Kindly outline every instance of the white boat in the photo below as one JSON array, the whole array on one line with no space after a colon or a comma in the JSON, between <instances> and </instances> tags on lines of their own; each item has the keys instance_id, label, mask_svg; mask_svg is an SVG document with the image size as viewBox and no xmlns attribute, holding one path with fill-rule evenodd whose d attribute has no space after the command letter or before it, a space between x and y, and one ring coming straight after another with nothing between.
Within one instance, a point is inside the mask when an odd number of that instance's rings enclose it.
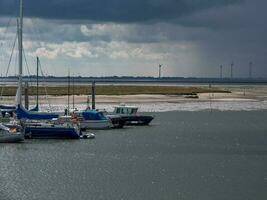
<instances>
[{"instance_id":1,"label":"white boat","mask_svg":"<svg viewBox=\"0 0 267 200\"><path fill-rule=\"evenodd\" d=\"M113 127L112 122L101 112L99 112L95 110L84 110L86 111L74 112L73 113L73 119L77 119L77 121L79 121L81 130L94 129L108 129Z\"/></svg>"},{"instance_id":2,"label":"white boat","mask_svg":"<svg viewBox=\"0 0 267 200\"><path fill-rule=\"evenodd\" d=\"M17 130L15 129L11 129L1 124L0 125L0 143L15 143L20 142L24 140L24 134L20 133L22 132L17 132Z\"/></svg>"},{"instance_id":3,"label":"white boat","mask_svg":"<svg viewBox=\"0 0 267 200\"><path fill-rule=\"evenodd\" d=\"M112 126L109 120L108 119L106 120L83 120L80 122L80 126L81 130L91 129L96 130L108 129L112 127Z\"/></svg>"}]
</instances>

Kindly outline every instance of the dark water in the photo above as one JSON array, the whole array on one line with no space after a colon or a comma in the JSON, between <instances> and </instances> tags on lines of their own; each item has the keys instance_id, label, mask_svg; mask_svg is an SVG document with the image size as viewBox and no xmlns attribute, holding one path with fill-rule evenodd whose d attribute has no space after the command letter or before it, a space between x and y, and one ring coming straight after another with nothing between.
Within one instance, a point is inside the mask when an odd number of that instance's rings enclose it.
<instances>
[{"instance_id":1,"label":"dark water","mask_svg":"<svg viewBox=\"0 0 267 200\"><path fill-rule=\"evenodd\" d=\"M62 140L33 140L27 141L23 144L0 144L0 200L33 200L53 200L118 199L148 200L165 199L200 199L223 200L230 199L241 200L252 199L263 200L267 199L267 112L256 112L206 112L179 112L155 113L156 118L150 127L133 127L120 130L97 131L95 140L70 141Z\"/></svg>"}]
</instances>

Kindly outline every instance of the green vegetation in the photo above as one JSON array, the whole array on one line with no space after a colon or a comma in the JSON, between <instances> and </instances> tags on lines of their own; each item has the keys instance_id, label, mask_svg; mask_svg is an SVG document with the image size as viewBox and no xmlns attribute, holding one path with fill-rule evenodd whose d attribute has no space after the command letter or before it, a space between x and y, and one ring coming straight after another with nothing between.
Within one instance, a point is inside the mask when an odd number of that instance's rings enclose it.
<instances>
[{"instance_id":1,"label":"green vegetation","mask_svg":"<svg viewBox=\"0 0 267 200\"><path fill-rule=\"evenodd\" d=\"M133 86L101 85L97 85L96 88L96 95L124 95L147 94L152 94L175 95L192 95L200 93L230 93L230 91L225 90L218 88L199 87L181 86ZM68 86L50 86L46 88L48 95L56 95L54 96L67 95L68 93ZM86 95L91 94L91 87L87 86L80 85L76 85L74 88L74 95ZM3 96L15 96L16 92L16 87L12 86L3 86ZM29 89L29 95L36 95L36 87L32 85ZM45 87L39 86L39 95L46 95ZM72 94L73 89L71 85L70 90L70 94Z\"/></svg>"}]
</instances>

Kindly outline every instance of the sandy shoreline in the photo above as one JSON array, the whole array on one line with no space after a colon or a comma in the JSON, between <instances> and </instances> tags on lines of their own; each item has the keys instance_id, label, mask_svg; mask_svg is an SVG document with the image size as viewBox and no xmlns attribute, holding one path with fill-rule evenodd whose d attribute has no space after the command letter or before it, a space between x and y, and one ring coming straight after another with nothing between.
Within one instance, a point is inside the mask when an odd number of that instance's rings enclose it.
<instances>
[{"instance_id":1,"label":"sandy shoreline","mask_svg":"<svg viewBox=\"0 0 267 200\"><path fill-rule=\"evenodd\" d=\"M96 102L99 108L105 108L109 110L116 105L123 103L132 105L136 105L142 108L143 111L176 110L198 110L209 109L212 102L214 109L225 110L229 109L234 110L244 109L251 110L267 110L267 86L234 86L223 88L231 91L231 93L204 93L198 94L199 98L195 99L186 98L182 95L150 95L146 94L132 95L96 95ZM52 110L60 110L67 106L68 98L67 96L40 96L40 103L45 111L49 106ZM75 95L75 107L80 108L85 108L87 104L87 95ZM16 97L3 97L1 103L4 104L13 104ZM35 98L33 95L30 99L30 104L32 107L35 103ZM72 107L73 96L70 96L70 107Z\"/></svg>"}]
</instances>

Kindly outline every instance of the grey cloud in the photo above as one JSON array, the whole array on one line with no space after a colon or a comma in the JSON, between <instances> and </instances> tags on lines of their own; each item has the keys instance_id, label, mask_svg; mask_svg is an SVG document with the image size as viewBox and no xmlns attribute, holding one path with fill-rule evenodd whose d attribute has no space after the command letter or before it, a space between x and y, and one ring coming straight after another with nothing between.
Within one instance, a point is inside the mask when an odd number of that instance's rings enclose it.
<instances>
[{"instance_id":1,"label":"grey cloud","mask_svg":"<svg viewBox=\"0 0 267 200\"><path fill-rule=\"evenodd\" d=\"M169 0L133 0L129 1L121 0L53 0L47 1L25 0L25 15L29 17L33 17L53 19L90 20L101 22L134 22L157 21L173 20L181 16L187 15L200 10L242 2L244 0ZM18 1L12 0L0 0L0 11L1 15L13 15L14 10L18 10Z\"/></svg>"},{"instance_id":2,"label":"grey cloud","mask_svg":"<svg viewBox=\"0 0 267 200\"><path fill-rule=\"evenodd\" d=\"M114 68L118 67L118 71L124 71L127 75L137 73L135 69L136 65L140 65L140 75L143 69L143 62L148 67L146 72L149 76L153 67L162 62L172 72L168 75L187 76L218 76L218 66L223 65L225 75L229 75L229 66L231 62L235 61L235 76L247 77L247 69L249 61L253 61L255 68L254 72L255 76L267 76L266 64L267 60L266 36L267 26L264 22L266 15L265 10L267 2L263 0L232 1L192 0L154 0L138 2L117 1L76 1L74 6L74 1L49 1L45 7L44 2L38 2L40 8L44 9L39 12L31 10L38 5L31 0L25 0L26 15L35 17L25 20L25 41L44 42L38 52L54 57L53 62L62 62L61 67L70 61L87 69L88 63L99 70L95 75L102 72L111 73ZM0 23L4 24L8 21L0 17ZM53 70L52 60L47 60ZM11 30L15 33L15 22ZM62 12L55 13L59 8ZM93 11L85 13L87 9ZM0 13L8 14L1 11L0 4ZM85 6L90 4L90 9ZM35 45L32 51L36 51ZM98 4L99 10L95 9ZM71 5L72 9L67 7Z\"/></svg>"},{"instance_id":3,"label":"grey cloud","mask_svg":"<svg viewBox=\"0 0 267 200\"><path fill-rule=\"evenodd\" d=\"M223 7L218 7L211 9L194 13L191 15L180 17L176 22L184 26L191 27L203 27L215 29L219 30L224 29L238 29L246 27L251 28L266 27L265 19L266 17L266 10L267 2L264 0L248 0L241 4L233 4Z\"/></svg>"}]
</instances>

